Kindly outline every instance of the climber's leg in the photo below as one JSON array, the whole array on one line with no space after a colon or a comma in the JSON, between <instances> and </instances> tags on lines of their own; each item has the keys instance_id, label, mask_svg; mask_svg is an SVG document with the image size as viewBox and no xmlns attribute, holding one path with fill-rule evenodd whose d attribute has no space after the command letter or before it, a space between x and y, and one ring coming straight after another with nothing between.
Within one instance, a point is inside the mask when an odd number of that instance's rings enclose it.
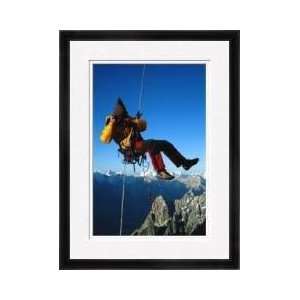
<instances>
[{"instance_id":1,"label":"climber's leg","mask_svg":"<svg viewBox=\"0 0 300 300\"><path fill-rule=\"evenodd\" d=\"M165 170L165 166L163 160L163 159L160 153L155 154L153 153L149 153L149 155L151 159L153 167L157 173L158 173Z\"/></svg>"},{"instance_id":2,"label":"climber's leg","mask_svg":"<svg viewBox=\"0 0 300 300\"><path fill-rule=\"evenodd\" d=\"M145 140L143 141L144 147L148 152L157 153L162 152L178 167L179 167L185 164L186 160L186 158L169 142L165 140L156 140L152 139L150 140Z\"/></svg>"},{"instance_id":3,"label":"climber's leg","mask_svg":"<svg viewBox=\"0 0 300 300\"><path fill-rule=\"evenodd\" d=\"M175 179L174 178L174 176L167 171L165 167L161 153L155 153L149 152L150 157L152 162L153 167L157 173L157 176L162 179L169 180Z\"/></svg>"},{"instance_id":4,"label":"climber's leg","mask_svg":"<svg viewBox=\"0 0 300 300\"><path fill-rule=\"evenodd\" d=\"M162 178L160 179L170 180L174 178L174 176L167 172L165 166L162 156L160 152L153 152L151 147L147 147L147 145L146 143L145 145L143 140L138 140L140 141L136 141L135 146L135 151L142 153L148 152L152 162L153 167L157 173L158 177Z\"/></svg>"}]
</instances>

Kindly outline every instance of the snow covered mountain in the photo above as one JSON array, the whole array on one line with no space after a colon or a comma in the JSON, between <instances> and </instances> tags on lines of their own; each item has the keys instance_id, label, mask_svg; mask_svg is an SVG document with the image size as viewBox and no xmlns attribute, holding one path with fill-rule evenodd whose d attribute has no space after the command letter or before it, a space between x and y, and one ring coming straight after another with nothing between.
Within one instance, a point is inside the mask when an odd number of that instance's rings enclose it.
<instances>
[{"instance_id":1,"label":"snow covered mountain","mask_svg":"<svg viewBox=\"0 0 300 300\"><path fill-rule=\"evenodd\" d=\"M144 220L151 209L152 202L156 197L161 196L169 207L169 213L172 214L174 209L173 202L177 199L181 199L187 192L192 191L194 195L198 196L206 192L206 182L204 178L199 175L177 175L175 179L170 181L164 181L157 179L155 172L150 171L142 174L132 174L126 175L125 182L125 200L123 221L124 234L130 234L141 225ZM93 178L93 208L94 224L93 229L95 235L119 235L120 212L123 178L122 173L107 171L105 172L95 172Z\"/></svg>"}]
</instances>

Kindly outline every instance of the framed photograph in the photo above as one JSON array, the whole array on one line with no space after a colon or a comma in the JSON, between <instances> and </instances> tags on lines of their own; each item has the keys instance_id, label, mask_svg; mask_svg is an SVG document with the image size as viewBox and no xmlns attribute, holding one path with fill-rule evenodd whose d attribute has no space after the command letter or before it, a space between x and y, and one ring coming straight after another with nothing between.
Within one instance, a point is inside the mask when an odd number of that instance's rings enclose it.
<instances>
[{"instance_id":1,"label":"framed photograph","mask_svg":"<svg viewBox=\"0 0 300 300\"><path fill-rule=\"evenodd\" d=\"M239 31L60 31L60 263L60 269L239 269L239 47Z\"/></svg>"}]
</instances>

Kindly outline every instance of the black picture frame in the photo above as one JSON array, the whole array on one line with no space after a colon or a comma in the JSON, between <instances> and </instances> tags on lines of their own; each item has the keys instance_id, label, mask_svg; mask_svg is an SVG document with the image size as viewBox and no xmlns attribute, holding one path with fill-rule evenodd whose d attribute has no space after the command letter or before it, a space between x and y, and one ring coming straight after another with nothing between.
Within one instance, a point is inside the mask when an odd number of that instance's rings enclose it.
<instances>
[{"instance_id":1,"label":"black picture frame","mask_svg":"<svg viewBox=\"0 0 300 300\"><path fill-rule=\"evenodd\" d=\"M215 30L213 31L60 31L59 50L59 120L60 124L59 151L59 269L165 269L240 269L240 147L240 118L239 105L240 83L240 30ZM229 143L230 147L229 152L229 259L161 259L157 260L131 259L70 259L70 139L70 41L99 41L97 40L120 41L130 41L134 40L143 41L165 41L169 40L192 41L229 41L229 120Z\"/></svg>"}]
</instances>

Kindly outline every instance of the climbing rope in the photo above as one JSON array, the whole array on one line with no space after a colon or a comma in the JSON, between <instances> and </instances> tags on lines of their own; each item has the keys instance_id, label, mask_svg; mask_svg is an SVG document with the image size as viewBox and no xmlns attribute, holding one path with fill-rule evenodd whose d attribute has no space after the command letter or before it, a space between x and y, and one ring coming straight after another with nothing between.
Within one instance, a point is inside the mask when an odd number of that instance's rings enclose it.
<instances>
[{"instance_id":1,"label":"climbing rope","mask_svg":"<svg viewBox=\"0 0 300 300\"><path fill-rule=\"evenodd\" d=\"M141 115L142 111L142 102L144 91L144 82L145 72L146 64L143 65L142 73L140 89L139 98L138 110L138 114ZM143 158L141 162L141 165L144 176L145 178L145 173L147 172L149 168L149 164L145 158Z\"/></svg>"},{"instance_id":2,"label":"climbing rope","mask_svg":"<svg viewBox=\"0 0 300 300\"><path fill-rule=\"evenodd\" d=\"M144 82L145 70L146 66L144 63L143 67L141 80L140 91L139 96L138 111L139 112L141 113L142 111L142 102L144 87Z\"/></svg>"},{"instance_id":3,"label":"climbing rope","mask_svg":"<svg viewBox=\"0 0 300 300\"><path fill-rule=\"evenodd\" d=\"M121 202L120 221L120 230L119 232L121 236L123 232L123 214L124 210L125 192L125 188L126 170L126 166L128 163L126 156L123 162L123 171L122 190ZM142 103L144 87L144 82L145 70L146 66L144 63L143 67L141 81L139 97L138 108L138 113L140 117L142 110ZM146 160L143 156L140 160L134 161L133 166L135 172L135 163L139 163L137 164L143 168L144 175L145 174L145 170L148 170L150 164L144 161Z\"/></svg>"},{"instance_id":4,"label":"climbing rope","mask_svg":"<svg viewBox=\"0 0 300 300\"><path fill-rule=\"evenodd\" d=\"M122 235L123 227L123 214L124 208L125 192L125 187L126 171L126 164L124 164L123 171L122 189L121 205L120 220L120 235Z\"/></svg>"}]
</instances>

